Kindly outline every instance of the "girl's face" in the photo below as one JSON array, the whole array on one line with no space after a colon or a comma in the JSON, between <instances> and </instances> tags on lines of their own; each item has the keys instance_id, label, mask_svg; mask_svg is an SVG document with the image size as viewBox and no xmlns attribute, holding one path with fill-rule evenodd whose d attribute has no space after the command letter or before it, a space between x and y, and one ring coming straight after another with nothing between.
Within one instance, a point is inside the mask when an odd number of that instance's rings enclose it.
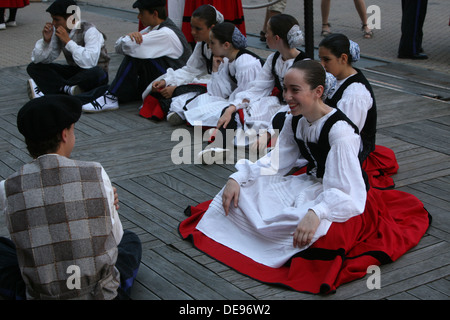
<instances>
[{"instance_id":1,"label":"girl's face","mask_svg":"<svg viewBox=\"0 0 450 320\"><path fill-rule=\"evenodd\" d=\"M197 17L192 17L191 20L191 33L193 37L195 42L201 42L201 41L209 43L210 39L210 34L209 36L210 30L213 27L212 25L211 28L208 28L205 22L205 20Z\"/></svg>"},{"instance_id":2,"label":"girl's face","mask_svg":"<svg viewBox=\"0 0 450 320\"><path fill-rule=\"evenodd\" d=\"M276 49L276 43L277 45L276 38L277 36L273 34L273 32L271 29L269 21L267 24L266 38L266 42L267 46L271 49Z\"/></svg>"},{"instance_id":3,"label":"girl's face","mask_svg":"<svg viewBox=\"0 0 450 320\"><path fill-rule=\"evenodd\" d=\"M286 74L284 78L284 82L283 95L285 100L289 106L291 113L295 116L302 114L303 115L308 114L314 108L314 104L318 97L320 100L320 90L322 89L316 90L320 87L313 89L311 89L309 84L305 82L304 76L305 72L303 70L295 69L290 69Z\"/></svg>"},{"instance_id":4,"label":"girl's face","mask_svg":"<svg viewBox=\"0 0 450 320\"><path fill-rule=\"evenodd\" d=\"M228 42L222 43L214 37L214 35L211 31L210 33L210 48L214 56L221 57L226 57L228 52L229 44Z\"/></svg>"},{"instance_id":5,"label":"girl's face","mask_svg":"<svg viewBox=\"0 0 450 320\"><path fill-rule=\"evenodd\" d=\"M334 55L329 49L321 46L320 48L319 46L319 56L321 63L324 67L326 71L332 74L339 80L340 80L339 76L342 72L347 63L345 62L341 55L340 59Z\"/></svg>"}]
</instances>

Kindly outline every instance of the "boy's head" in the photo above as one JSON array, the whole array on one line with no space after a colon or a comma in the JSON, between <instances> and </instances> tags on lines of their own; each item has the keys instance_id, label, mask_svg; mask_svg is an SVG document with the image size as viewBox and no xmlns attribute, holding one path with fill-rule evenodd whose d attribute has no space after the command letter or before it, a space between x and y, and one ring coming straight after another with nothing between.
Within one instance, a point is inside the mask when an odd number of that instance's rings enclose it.
<instances>
[{"instance_id":1,"label":"boy's head","mask_svg":"<svg viewBox=\"0 0 450 320\"><path fill-rule=\"evenodd\" d=\"M28 151L34 159L44 154L59 152L62 143L64 145L66 154L72 151L74 140L73 124L78 121L81 115L82 105L80 101L73 97L65 95L49 95L31 100L20 109L17 116L17 126L20 133L24 136Z\"/></svg>"},{"instance_id":2,"label":"boy's head","mask_svg":"<svg viewBox=\"0 0 450 320\"><path fill-rule=\"evenodd\" d=\"M166 20L167 18L166 0L138 0L133 4L133 8L139 8L139 14L138 16L144 26L147 27L149 26L153 27L159 24L161 22L158 20Z\"/></svg>"},{"instance_id":3,"label":"boy's head","mask_svg":"<svg viewBox=\"0 0 450 320\"><path fill-rule=\"evenodd\" d=\"M52 24L56 27L62 26L67 28L67 19L76 12L73 6L77 6L77 3L73 0L57 0L48 7L46 11L50 14L53 20Z\"/></svg>"}]
</instances>

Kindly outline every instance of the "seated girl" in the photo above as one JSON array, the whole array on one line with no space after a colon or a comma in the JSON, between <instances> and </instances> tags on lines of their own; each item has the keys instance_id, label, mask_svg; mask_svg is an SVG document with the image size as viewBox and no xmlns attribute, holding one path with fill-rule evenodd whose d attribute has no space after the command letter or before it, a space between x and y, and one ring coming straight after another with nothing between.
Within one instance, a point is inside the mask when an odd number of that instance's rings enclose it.
<instances>
[{"instance_id":1,"label":"seated girl","mask_svg":"<svg viewBox=\"0 0 450 320\"><path fill-rule=\"evenodd\" d=\"M267 26L266 41L270 49L276 50L274 53L270 54L266 61L262 70L247 90L237 93L236 98L237 104L230 104L222 111L222 115L217 124L216 128L220 130L222 134L222 138L220 143L212 143L202 154L205 158L207 153L218 148L224 148L231 147L226 145L226 129L237 130L237 137L244 137L250 128L255 134L268 128L272 116L285 104L282 95L282 83L285 73L294 62L307 58L305 53L296 48L303 43L303 34L299 27L298 21L292 16L285 14L281 14L273 17L268 21ZM246 139L237 139L233 142L239 145L245 145L251 142ZM233 141L229 142L232 148Z\"/></svg>"},{"instance_id":2,"label":"seated girl","mask_svg":"<svg viewBox=\"0 0 450 320\"><path fill-rule=\"evenodd\" d=\"M393 187L394 183L389 176L397 172L398 166L394 153L389 149L385 147L375 145L376 130L377 124L377 110L375 96L369 82L360 69L353 67L352 63L357 62L360 57L360 50L358 44L350 40L344 34L332 34L321 41L319 45L319 57L322 64L328 72L332 73L337 78L337 86L334 94L327 99L325 103L344 112L358 128L360 132L362 140L362 152L359 159L363 162L363 167L368 174L370 178L372 186L382 188Z\"/></svg>"},{"instance_id":3,"label":"seated girl","mask_svg":"<svg viewBox=\"0 0 450 320\"><path fill-rule=\"evenodd\" d=\"M215 127L221 115L222 110L231 104L235 104L237 94L248 89L261 71L263 65L261 58L252 52L246 49L247 45L247 38L231 23L225 22L212 27L210 35L210 46L214 56L213 59L212 74L207 86L207 93L200 95L186 105L187 111L185 111L186 120L192 125L200 125L206 127Z\"/></svg>"},{"instance_id":4,"label":"seated girl","mask_svg":"<svg viewBox=\"0 0 450 320\"><path fill-rule=\"evenodd\" d=\"M368 187L364 180L359 157L361 140L358 129L340 110L326 105L322 99L326 75L323 67L317 61L303 60L294 64L284 77L284 98L290 109L275 148L265 156L254 163L244 159L236 164L237 172L231 175L223 189L212 200L191 208L192 216L180 224L179 231L183 238L191 236L195 246L214 258L251 277L265 282L283 284L300 291L317 293L333 291L339 284L365 275L368 266L393 261L419 241L429 224L428 215L422 204L413 196L393 190L382 191ZM308 167L308 172L297 176L285 175L298 160Z\"/></svg>"},{"instance_id":5,"label":"seated girl","mask_svg":"<svg viewBox=\"0 0 450 320\"><path fill-rule=\"evenodd\" d=\"M202 93L206 92L206 84L210 77L212 65L212 53L209 47L209 37L211 28L218 23L224 22L222 14L210 5L206 4L199 7L193 12L191 19L191 33L196 42L195 47L191 56L184 67L174 70L169 68L166 73L158 78L149 85L142 95L144 103L141 109L141 115L148 117L155 117L162 120L167 114L167 119L171 124L176 125L183 123L185 121L184 108L187 101Z\"/></svg>"}]
</instances>

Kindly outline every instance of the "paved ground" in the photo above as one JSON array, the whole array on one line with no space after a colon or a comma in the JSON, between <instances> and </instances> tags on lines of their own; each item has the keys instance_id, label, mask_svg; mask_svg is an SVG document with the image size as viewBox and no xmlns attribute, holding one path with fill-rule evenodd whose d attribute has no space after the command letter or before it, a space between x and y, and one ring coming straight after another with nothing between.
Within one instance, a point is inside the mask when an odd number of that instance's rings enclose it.
<instances>
[{"instance_id":1,"label":"paved ground","mask_svg":"<svg viewBox=\"0 0 450 320\"><path fill-rule=\"evenodd\" d=\"M366 0L367 7L374 5L378 6L380 15L380 29L374 30L374 38L369 40L363 38L360 29L361 24L352 1L333 1L331 6L330 21L333 31L343 33L360 44L362 56L380 59L386 61L426 68L446 73L450 73L450 49L449 2L445 0L430 0L424 27L424 39L423 46L430 59L423 61L401 60L396 58L399 39L401 14L400 1L380 0ZM41 34L43 23L48 20L48 14L44 12L50 2L32 2L30 6L20 9L18 13L18 27L0 31L0 43L4 44L0 48L0 67L28 64L33 44ZM120 15L118 11L115 18L111 19L110 11L103 9L103 14L92 15L92 7L82 11L82 19L93 20L108 36L108 47L112 53L114 41L121 35L136 28L136 16L128 14L123 15L123 19L119 18ZM248 34L253 35L259 34L262 26L265 9L245 9L244 12ZM78 3L107 8L116 8L123 11L136 12L132 7L134 0L85 0ZM303 1L289 0L285 12L297 17L303 28ZM314 5L314 12L315 44L319 44L321 27L320 1L315 0ZM264 3L266 0L243 0L243 6L249 6ZM368 16L373 18L376 13L372 12ZM102 13L102 9L96 12Z\"/></svg>"}]
</instances>

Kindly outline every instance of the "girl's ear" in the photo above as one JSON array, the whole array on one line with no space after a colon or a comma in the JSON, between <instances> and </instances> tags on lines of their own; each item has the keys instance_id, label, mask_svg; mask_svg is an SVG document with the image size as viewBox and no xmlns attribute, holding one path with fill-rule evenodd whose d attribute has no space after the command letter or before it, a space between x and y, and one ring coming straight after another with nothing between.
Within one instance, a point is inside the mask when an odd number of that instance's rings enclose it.
<instances>
[{"instance_id":1,"label":"girl's ear","mask_svg":"<svg viewBox=\"0 0 450 320\"><path fill-rule=\"evenodd\" d=\"M320 85L315 88L315 92L318 98L321 99L324 92L324 86Z\"/></svg>"},{"instance_id":2,"label":"girl's ear","mask_svg":"<svg viewBox=\"0 0 450 320\"><path fill-rule=\"evenodd\" d=\"M342 53L340 58L343 63L343 64L347 65L348 63L348 55L344 53Z\"/></svg>"}]
</instances>

